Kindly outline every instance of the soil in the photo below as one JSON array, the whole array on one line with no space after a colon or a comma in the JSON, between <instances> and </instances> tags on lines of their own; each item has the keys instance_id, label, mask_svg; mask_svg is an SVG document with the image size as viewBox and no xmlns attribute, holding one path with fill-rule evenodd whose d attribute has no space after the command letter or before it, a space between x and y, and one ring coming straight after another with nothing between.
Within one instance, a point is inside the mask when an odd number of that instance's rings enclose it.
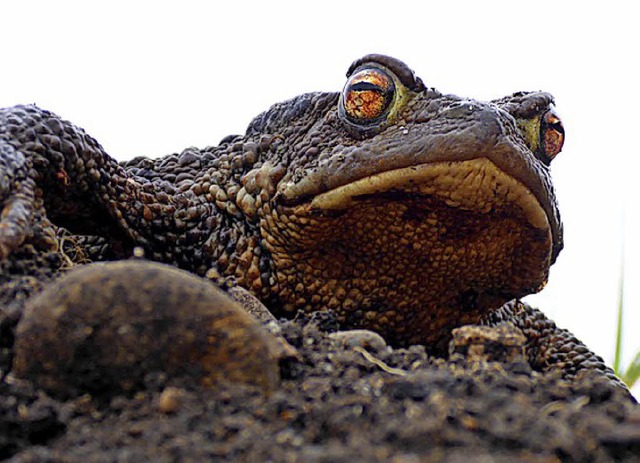
<instances>
[{"instance_id":1,"label":"soil","mask_svg":"<svg viewBox=\"0 0 640 463\"><path fill-rule=\"evenodd\" d=\"M600 377L586 376L569 383L555 374L539 374L522 362L500 363L469 359L457 354L448 359L431 358L420 345L396 350L377 342L363 342L364 349L329 335L338 327L330 313L279 321L283 336L299 353L280 361L281 380L279 388L268 396L252 385L224 384L214 391L156 374L147 375L142 389L130 395L92 397L87 395L67 401L53 399L29 383L7 376L0 385L0 457L13 462L197 462L206 461L361 462L486 461L491 462L536 461L640 461L640 409L625 392Z\"/></svg>"}]
</instances>

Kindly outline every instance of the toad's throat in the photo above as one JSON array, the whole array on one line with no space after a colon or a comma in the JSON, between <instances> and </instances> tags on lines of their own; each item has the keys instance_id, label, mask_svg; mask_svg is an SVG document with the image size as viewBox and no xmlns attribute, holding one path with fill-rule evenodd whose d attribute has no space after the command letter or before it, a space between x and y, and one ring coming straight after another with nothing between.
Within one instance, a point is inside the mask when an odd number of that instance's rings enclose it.
<instances>
[{"instance_id":1,"label":"toad's throat","mask_svg":"<svg viewBox=\"0 0 640 463\"><path fill-rule=\"evenodd\" d=\"M277 209L263 219L265 242L272 259L277 283L276 303L287 312L334 309L345 326L371 329L400 344L417 342L432 344L447 338L450 329L461 324L477 322L482 314L501 305L510 299L539 291L546 282L552 249L552 233L544 209L528 188L485 159L469 161L433 163L379 173L317 195L309 201Z\"/></svg>"},{"instance_id":2,"label":"toad's throat","mask_svg":"<svg viewBox=\"0 0 640 463\"><path fill-rule=\"evenodd\" d=\"M438 198L450 207L483 213L501 210L507 206L516 206L530 225L537 229L550 231L550 225L546 213L535 196L526 186L503 171L485 157L465 161L427 163L383 172L360 179L315 196L309 205L312 211L338 211L351 208L363 198L369 198L394 192L412 193Z\"/></svg>"}]
</instances>

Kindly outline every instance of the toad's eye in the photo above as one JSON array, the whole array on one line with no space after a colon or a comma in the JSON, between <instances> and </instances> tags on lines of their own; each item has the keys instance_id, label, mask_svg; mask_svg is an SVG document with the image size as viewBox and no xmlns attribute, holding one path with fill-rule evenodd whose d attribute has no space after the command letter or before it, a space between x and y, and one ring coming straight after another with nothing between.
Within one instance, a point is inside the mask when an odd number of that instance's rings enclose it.
<instances>
[{"instance_id":1,"label":"toad's eye","mask_svg":"<svg viewBox=\"0 0 640 463\"><path fill-rule=\"evenodd\" d=\"M564 141L565 132L561 121L553 109L549 109L542 117L540 125L539 146L543 156L547 159L547 163L554 159L557 154L561 151Z\"/></svg>"},{"instance_id":2,"label":"toad's eye","mask_svg":"<svg viewBox=\"0 0 640 463\"><path fill-rule=\"evenodd\" d=\"M356 124L363 125L374 124L384 117L392 103L395 91L395 85L393 80L387 73L380 69L376 68L363 69L355 73L348 81L342 93L342 109L347 119Z\"/></svg>"}]
</instances>

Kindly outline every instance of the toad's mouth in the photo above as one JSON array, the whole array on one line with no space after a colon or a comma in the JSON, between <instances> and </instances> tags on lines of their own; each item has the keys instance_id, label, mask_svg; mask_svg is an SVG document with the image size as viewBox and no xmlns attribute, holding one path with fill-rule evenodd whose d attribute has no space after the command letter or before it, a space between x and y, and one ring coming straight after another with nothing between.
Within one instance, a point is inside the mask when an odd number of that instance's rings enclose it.
<instances>
[{"instance_id":1,"label":"toad's mouth","mask_svg":"<svg viewBox=\"0 0 640 463\"><path fill-rule=\"evenodd\" d=\"M338 211L351 208L364 199L387 196L391 193L404 193L435 197L451 207L485 214L503 209L508 205L516 207L531 226L537 229L550 231L549 219L536 197L525 185L507 174L486 158L479 158L465 161L429 163L387 171L369 176L335 188L315 196L309 204L311 211Z\"/></svg>"},{"instance_id":2,"label":"toad's mouth","mask_svg":"<svg viewBox=\"0 0 640 463\"><path fill-rule=\"evenodd\" d=\"M526 185L506 173L489 160L481 158L475 160L432 162L373 174L296 201L281 203L262 220L263 235L275 269L278 302L286 311L335 309L345 326L373 329L400 343L422 342L430 344L446 338L449 329L460 324L477 322L482 314L514 298L539 291L546 282L553 251L551 222L537 198Z\"/></svg>"}]
</instances>

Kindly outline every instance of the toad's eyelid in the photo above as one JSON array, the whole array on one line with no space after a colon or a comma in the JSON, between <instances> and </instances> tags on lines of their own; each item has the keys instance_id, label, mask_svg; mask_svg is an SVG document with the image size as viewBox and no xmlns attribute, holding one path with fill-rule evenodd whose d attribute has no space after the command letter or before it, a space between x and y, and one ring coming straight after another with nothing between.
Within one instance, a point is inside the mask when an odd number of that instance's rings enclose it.
<instances>
[{"instance_id":1,"label":"toad's eyelid","mask_svg":"<svg viewBox=\"0 0 640 463\"><path fill-rule=\"evenodd\" d=\"M380 86L372 83L364 81L359 81L361 82L356 82L352 85L349 88L350 91L378 91L382 90Z\"/></svg>"},{"instance_id":2,"label":"toad's eyelid","mask_svg":"<svg viewBox=\"0 0 640 463\"><path fill-rule=\"evenodd\" d=\"M562 123L559 119L556 119L550 122L550 127L555 130L563 134L564 134L564 127Z\"/></svg>"}]
</instances>

